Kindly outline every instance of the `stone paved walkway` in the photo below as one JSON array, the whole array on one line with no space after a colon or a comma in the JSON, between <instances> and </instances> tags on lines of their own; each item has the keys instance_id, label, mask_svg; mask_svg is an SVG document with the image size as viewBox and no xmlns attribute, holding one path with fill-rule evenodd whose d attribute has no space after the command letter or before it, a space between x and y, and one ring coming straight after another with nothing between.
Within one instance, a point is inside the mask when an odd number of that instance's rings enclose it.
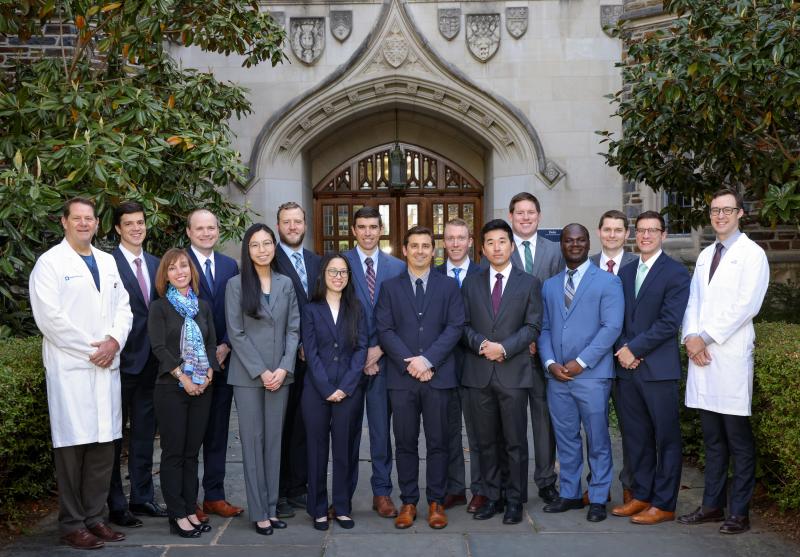
<instances>
[{"instance_id":1,"label":"stone paved walkway","mask_svg":"<svg viewBox=\"0 0 800 557\"><path fill-rule=\"evenodd\" d=\"M571 511L560 515L544 514L532 480L525 518L520 525L504 526L500 517L489 521L475 521L461 506L448 512L450 523L446 530L434 531L428 527L424 508L415 526L405 531L396 530L391 520L379 518L371 509L370 474L368 439L365 427L362 443L359 486L354 501L355 529L345 531L334 524L327 533L314 531L309 517L302 511L288 521L289 527L268 537L256 535L246 515L231 519L212 518L213 531L191 542L169 534L166 519L144 518L144 528L124 529L128 539L118 544L108 544L96 554L112 557L244 557L248 556L303 557L401 556L414 557L425 555L440 557L565 557L602 556L759 557L800 556L800 548L769 532L756 520L750 533L736 536L723 536L717 532L718 524L687 527L672 523L648 527L632 525L625 519L610 516L605 522L594 524L585 521L585 511ZM28 535L9 547L0 549L0 557L53 557L83 555L87 553L59 546L56 519L54 514L45 519ZM228 500L246 507L236 413L232 417L226 484ZM702 477L696 469L684 469L678 512L692 511L702 496ZM614 485L612 505L618 504L622 489ZM620 441L615 439L615 462L619 462ZM424 482L424 461L420 478Z\"/></svg>"}]
</instances>

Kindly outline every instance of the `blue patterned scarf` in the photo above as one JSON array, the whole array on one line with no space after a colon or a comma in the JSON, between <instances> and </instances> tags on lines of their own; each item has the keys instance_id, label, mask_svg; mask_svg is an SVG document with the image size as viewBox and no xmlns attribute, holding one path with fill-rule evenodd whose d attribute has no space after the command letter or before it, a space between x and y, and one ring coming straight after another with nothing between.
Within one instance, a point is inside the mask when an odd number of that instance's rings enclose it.
<instances>
[{"instance_id":1,"label":"blue patterned scarf","mask_svg":"<svg viewBox=\"0 0 800 557\"><path fill-rule=\"evenodd\" d=\"M167 290L166 297L175 309L184 319L184 323L181 335L181 355L184 363L182 372L190 377L195 384L204 384L209 364L204 344L202 334L194 318L199 310L199 300L190 286L185 297L171 283Z\"/></svg>"}]
</instances>

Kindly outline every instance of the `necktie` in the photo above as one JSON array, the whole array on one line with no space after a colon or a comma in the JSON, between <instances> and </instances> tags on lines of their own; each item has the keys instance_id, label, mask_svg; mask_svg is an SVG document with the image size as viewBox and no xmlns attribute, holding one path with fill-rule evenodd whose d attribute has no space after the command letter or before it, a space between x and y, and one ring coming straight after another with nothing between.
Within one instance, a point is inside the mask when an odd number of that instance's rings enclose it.
<instances>
[{"instance_id":1,"label":"necktie","mask_svg":"<svg viewBox=\"0 0 800 557\"><path fill-rule=\"evenodd\" d=\"M502 293L502 283L503 277L502 273L496 273L496 281L492 290L492 305L494 316L497 316L499 309L501 301Z\"/></svg>"},{"instance_id":2,"label":"necktie","mask_svg":"<svg viewBox=\"0 0 800 557\"><path fill-rule=\"evenodd\" d=\"M461 283L460 272L463 270L460 268L453 268L453 272L456 280L457 280L459 287L461 287L462 281Z\"/></svg>"},{"instance_id":3,"label":"necktie","mask_svg":"<svg viewBox=\"0 0 800 557\"><path fill-rule=\"evenodd\" d=\"M635 281L635 297L637 297L640 290L641 286L645 279L648 271L647 265L641 262L638 267L636 276Z\"/></svg>"},{"instance_id":4,"label":"necktie","mask_svg":"<svg viewBox=\"0 0 800 557\"><path fill-rule=\"evenodd\" d=\"M564 299L565 307L569 309L573 300L575 293L575 289L573 280L573 276L577 273L577 269L567 271L568 276L564 291Z\"/></svg>"},{"instance_id":5,"label":"necktie","mask_svg":"<svg viewBox=\"0 0 800 557\"><path fill-rule=\"evenodd\" d=\"M366 275L366 280L371 303L374 303L374 298L376 282L376 277L374 269L374 260L370 257L368 257L364 260L367 266Z\"/></svg>"},{"instance_id":6,"label":"necktie","mask_svg":"<svg viewBox=\"0 0 800 557\"><path fill-rule=\"evenodd\" d=\"M209 287L212 293L214 292L214 280L211 268L211 263L210 259L206 259L205 264L205 277Z\"/></svg>"},{"instance_id":7,"label":"necktie","mask_svg":"<svg viewBox=\"0 0 800 557\"><path fill-rule=\"evenodd\" d=\"M417 278L415 282L416 287L415 292L415 298L417 314L421 316L423 312L424 298L424 294L423 281L421 278Z\"/></svg>"},{"instance_id":8,"label":"necktie","mask_svg":"<svg viewBox=\"0 0 800 557\"><path fill-rule=\"evenodd\" d=\"M138 257L133 260L136 266L136 275L137 281L141 290L144 301L147 307L149 304L149 294L145 279L142 270L142 260Z\"/></svg>"},{"instance_id":9,"label":"necktie","mask_svg":"<svg viewBox=\"0 0 800 557\"><path fill-rule=\"evenodd\" d=\"M524 260L525 271L530 274L532 274L533 260L532 253L530 247L530 241L525 240L522 243L524 247L524 254L525 262Z\"/></svg>"},{"instance_id":10,"label":"necktie","mask_svg":"<svg viewBox=\"0 0 800 557\"><path fill-rule=\"evenodd\" d=\"M615 265L615 261L613 260L608 260L606 264L607 266L607 270L608 272L613 274L614 272L613 270Z\"/></svg>"},{"instance_id":11,"label":"necktie","mask_svg":"<svg viewBox=\"0 0 800 557\"><path fill-rule=\"evenodd\" d=\"M302 255L298 252L294 252L292 255L294 262L294 266L297 273L301 281L304 290L307 296L308 294L308 281L306 271L303 262Z\"/></svg>"},{"instance_id":12,"label":"necktie","mask_svg":"<svg viewBox=\"0 0 800 557\"><path fill-rule=\"evenodd\" d=\"M709 282L710 282L719 264L721 259L722 251L725 248L721 242L717 242L714 255L712 259L709 276Z\"/></svg>"}]
</instances>

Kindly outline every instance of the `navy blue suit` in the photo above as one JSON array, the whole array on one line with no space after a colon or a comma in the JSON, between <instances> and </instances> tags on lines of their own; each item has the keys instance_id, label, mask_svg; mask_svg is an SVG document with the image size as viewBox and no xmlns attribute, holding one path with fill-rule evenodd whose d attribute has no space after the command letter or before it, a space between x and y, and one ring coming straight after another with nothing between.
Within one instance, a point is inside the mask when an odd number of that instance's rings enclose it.
<instances>
[{"instance_id":1,"label":"navy blue suit","mask_svg":"<svg viewBox=\"0 0 800 557\"><path fill-rule=\"evenodd\" d=\"M370 455L372 463L371 487L375 496L390 496L392 489L391 475L392 463L392 453L390 433L391 412L386 385L386 357L379 359L379 371L376 375L366 376L365 395L370 441ZM370 300L365 273L357 249L355 248L342 253L348 260L352 273L353 284L364 309L368 333L368 348L379 344L373 309L379 297L383 282L405 272L406 266L404 262L377 249L373 257L378 260L374 298ZM360 435L355 442L354 453L358 454L360 443Z\"/></svg>"},{"instance_id":2,"label":"navy blue suit","mask_svg":"<svg viewBox=\"0 0 800 557\"><path fill-rule=\"evenodd\" d=\"M209 420L203 442L203 451L204 471L203 480L204 500L209 501L225 500L224 482L230 411L232 402L233 390L227 383L227 370L230 359L230 354L215 377ZM225 307L225 293L228 280L240 273L235 260L218 252L214 251L214 285L213 290L206 280L204 270L190 247L188 253L200 276L200 289L199 298L205 300L211 306L218 345L223 343L230 346L227 334Z\"/></svg>"},{"instance_id":3,"label":"navy blue suit","mask_svg":"<svg viewBox=\"0 0 800 557\"><path fill-rule=\"evenodd\" d=\"M448 495L465 495L466 481L464 455L462 437L462 413L464 422L470 455L470 490L473 495L482 494L482 482L479 463L479 450L475 428L469 406L468 398L469 390L460 385L463 372L464 356L464 349L460 342L454 349L456 361L456 373L459 386L452 394L448 402L448 474L446 491ZM459 276L462 283L467 277L479 272L481 267L469 259L466 276ZM447 262L434 268L436 272L447 275Z\"/></svg>"},{"instance_id":4,"label":"navy blue suit","mask_svg":"<svg viewBox=\"0 0 800 557\"><path fill-rule=\"evenodd\" d=\"M301 404L307 439L308 485L307 512L314 519L328 516L327 478L329 447L332 448L333 473L332 478L333 505L336 515L352 515L351 497L355 490L358 473L358 452L353 450L360 435L363 415L364 393L362 380L367 350L367 327L363 309L359 306L357 338L353 341L350 330L345 308L341 306L336 324L326 301L307 303L302 314L302 339L308 364ZM339 388L348 395L340 402L330 402L325 400Z\"/></svg>"},{"instance_id":5,"label":"navy blue suit","mask_svg":"<svg viewBox=\"0 0 800 557\"><path fill-rule=\"evenodd\" d=\"M420 496L418 483L419 467L418 443L421 417L424 423L426 446L426 495L428 503L435 502L443 504L446 491L449 443L448 438L447 405L453 389L458 385L454 350L461 337L465 319L463 302L457 282L439 273L429 271L421 308L417 307L414 288L407 272L385 282L375 310L375 316L380 344L387 356L387 386L392 407L398 480L403 504L417 504ZM420 355L428 360L434 373L430 381L422 382L409 374L405 359Z\"/></svg>"},{"instance_id":6,"label":"navy blue suit","mask_svg":"<svg viewBox=\"0 0 800 557\"><path fill-rule=\"evenodd\" d=\"M631 264L622 268L619 275L622 281L625 298L625 317L622 333L617 343L617 349L626 345L637 359L642 359L638 367L632 370L623 369L617 361L617 373L619 388L618 411L623 427L623 445L632 467L634 498L649 502L658 509L671 512L675 510L680 482L682 462L682 448L679 418L679 381L681 374L678 334L688 302L690 278L685 267L662 252L652 265L636 297L635 284L638 264Z\"/></svg>"},{"instance_id":7,"label":"navy blue suit","mask_svg":"<svg viewBox=\"0 0 800 557\"><path fill-rule=\"evenodd\" d=\"M308 470L306 434L301 407L301 401L305 383L304 379L307 367L306 362L300 358L301 350L298 350L294 370L294 382L290 384L282 440L281 467L279 497L296 497L307 493ZM282 247L276 246L273 266L276 271L290 278L293 284L301 316L315 288L320 269L321 258L316 254L306 249L302 250L303 259L309 292L306 292L292 260L286 254Z\"/></svg>"},{"instance_id":8,"label":"navy blue suit","mask_svg":"<svg viewBox=\"0 0 800 557\"><path fill-rule=\"evenodd\" d=\"M128 293L133 317L132 329L120 355L122 418L123 424L130 422L128 469L130 478L130 503L139 504L154 501L154 492L152 477L153 448L156 423L153 402L153 395L158 363L153 356L147 331L148 305L145 301L133 270L118 246L112 251L122 282ZM115 440L115 457L107 503L111 512L119 512L127 509L128 502L123 491L120 463L122 440ZM155 279L160 260L156 257L143 251L142 254L150 281L149 301L157 300L158 294L155 288Z\"/></svg>"}]
</instances>

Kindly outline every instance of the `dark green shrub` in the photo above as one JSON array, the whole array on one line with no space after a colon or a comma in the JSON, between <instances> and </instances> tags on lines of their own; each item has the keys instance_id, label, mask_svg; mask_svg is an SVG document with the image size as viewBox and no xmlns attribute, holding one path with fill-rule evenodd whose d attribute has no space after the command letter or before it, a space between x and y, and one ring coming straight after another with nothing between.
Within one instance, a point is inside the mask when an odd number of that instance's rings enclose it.
<instances>
[{"instance_id":1,"label":"dark green shrub","mask_svg":"<svg viewBox=\"0 0 800 557\"><path fill-rule=\"evenodd\" d=\"M767 322L774 323L779 322L796 323L800 323L800 284L791 280L786 283L771 282L770 284L759 314L756 319L757 322Z\"/></svg>"},{"instance_id":2,"label":"dark green shrub","mask_svg":"<svg viewBox=\"0 0 800 557\"><path fill-rule=\"evenodd\" d=\"M45 374L41 357L41 337L31 337L23 339L7 339L0 343L0 449L0 519L14 520L15 503L21 499L39 498L47 493L54 485L54 474L52 458L52 449L46 391Z\"/></svg>"}]
</instances>

